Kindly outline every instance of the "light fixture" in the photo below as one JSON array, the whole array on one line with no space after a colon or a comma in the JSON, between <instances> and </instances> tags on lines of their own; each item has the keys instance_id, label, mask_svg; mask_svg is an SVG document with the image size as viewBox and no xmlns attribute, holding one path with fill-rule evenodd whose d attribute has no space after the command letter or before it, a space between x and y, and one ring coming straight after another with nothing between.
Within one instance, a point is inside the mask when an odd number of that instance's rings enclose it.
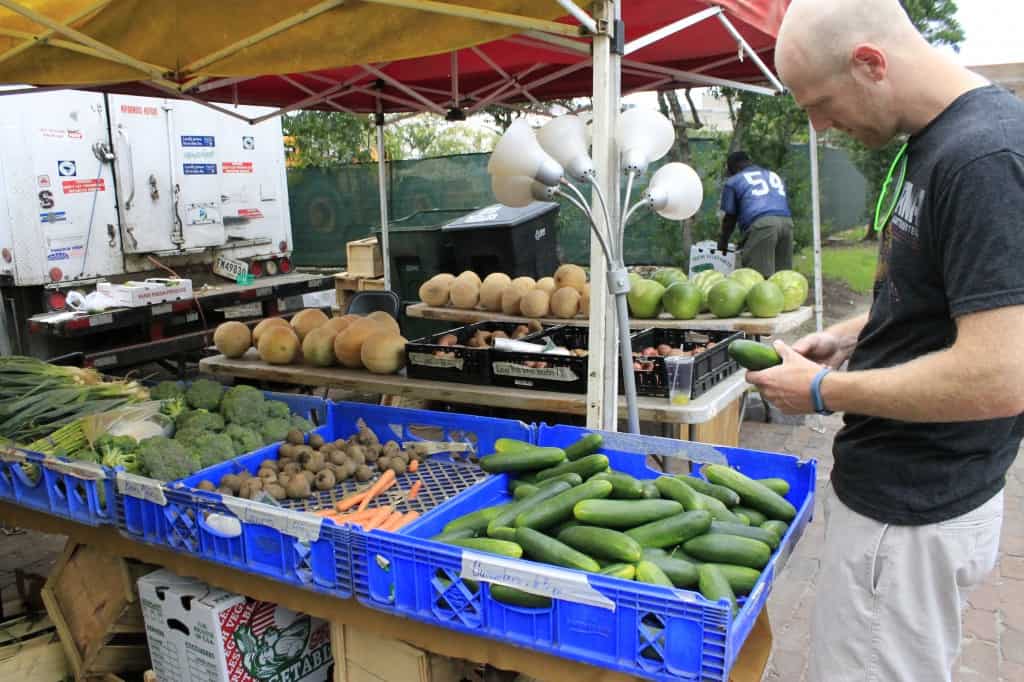
<instances>
[{"instance_id":1,"label":"light fixture","mask_svg":"<svg viewBox=\"0 0 1024 682\"><path fill-rule=\"evenodd\" d=\"M665 156L671 148L675 138L675 131L671 122L662 114L648 109L632 108L620 114L615 130L624 171L640 174L645 172L649 164Z\"/></svg>"},{"instance_id":2,"label":"light fixture","mask_svg":"<svg viewBox=\"0 0 1024 682\"><path fill-rule=\"evenodd\" d=\"M652 210L662 217L671 220L685 220L696 214L703 202L703 184L695 170L686 164L675 162L663 165L653 176L642 198Z\"/></svg>"},{"instance_id":3,"label":"light fixture","mask_svg":"<svg viewBox=\"0 0 1024 682\"><path fill-rule=\"evenodd\" d=\"M488 172L493 176L525 176L547 186L557 186L564 174L562 166L541 147L531 127L521 118L513 122L500 139L492 153L488 165Z\"/></svg>"},{"instance_id":4,"label":"light fixture","mask_svg":"<svg viewBox=\"0 0 1024 682\"><path fill-rule=\"evenodd\" d=\"M550 121L538 131L537 138L542 148L563 166L570 178L581 182L588 182L594 177L595 171L588 152L588 143L584 121L576 115L564 115Z\"/></svg>"},{"instance_id":5,"label":"light fixture","mask_svg":"<svg viewBox=\"0 0 1024 682\"><path fill-rule=\"evenodd\" d=\"M525 176L500 176L496 175L491 177L491 187L497 201L504 205L517 208L526 206L535 201L551 200L555 194L555 190Z\"/></svg>"}]
</instances>

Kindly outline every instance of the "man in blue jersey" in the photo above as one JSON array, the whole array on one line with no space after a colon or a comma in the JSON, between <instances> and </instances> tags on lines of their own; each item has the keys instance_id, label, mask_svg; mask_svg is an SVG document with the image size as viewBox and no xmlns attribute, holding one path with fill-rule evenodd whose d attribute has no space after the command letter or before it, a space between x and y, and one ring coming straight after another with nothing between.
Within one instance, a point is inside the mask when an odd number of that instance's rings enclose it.
<instances>
[{"instance_id":1,"label":"man in blue jersey","mask_svg":"<svg viewBox=\"0 0 1024 682\"><path fill-rule=\"evenodd\" d=\"M721 252L726 252L730 238L738 224L741 234L739 244L742 266L755 269L767 279L778 270L792 269L793 225L784 183L776 173L753 164L747 152L738 151L729 155L727 162L728 179L722 193L721 209L724 213L718 247Z\"/></svg>"}]
</instances>

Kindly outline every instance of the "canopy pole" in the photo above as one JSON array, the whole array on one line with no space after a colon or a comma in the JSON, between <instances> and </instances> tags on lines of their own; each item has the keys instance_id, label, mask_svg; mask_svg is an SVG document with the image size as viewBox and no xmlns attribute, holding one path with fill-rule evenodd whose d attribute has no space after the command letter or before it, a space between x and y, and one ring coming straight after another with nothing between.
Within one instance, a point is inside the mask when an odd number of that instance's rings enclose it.
<instances>
[{"instance_id":1,"label":"canopy pole","mask_svg":"<svg viewBox=\"0 0 1024 682\"><path fill-rule=\"evenodd\" d=\"M386 178L384 120L382 99L378 96L377 101L377 112L375 117L376 129L376 144L378 160L378 178L380 205L381 233L381 245L384 275L384 287L386 291L391 291L391 272L389 238L388 198Z\"/></svg>"},{"instance_id":2,"label":"canopy pole","mask_svg":"<svg viewBox=\"0 0 1024 682\"><path fill-rule=\"evenodd\" d=\"M0 55L0 63L7 61L36 45L44 44L57 32L53 29L47 29L47 30L31 38L27 39L22 44L12 48ZM99 1L87 7L82 11L64 20L67 25L74 25L86 17L100 10L109 5L112 0L97 0Z\"/></svg>"},{"instance_id":3,"label":"canopy pole","mask_svg":"<svg viewBox=\"0 0 1024 682\"><path fill-rule=\"evenodd\" d=\"M758 67L762 73L779 93L786 92L786 88L771 71L757 53L740 33L724 13L718 13L717 18L738 44L743 52L745 52Z\"/></svg>"},{"instance_id":4,"label":"canopy pole","mask_svg":"<svg viewBox=\"0 0 1024 682\"><path fill-rule=\"evenodd\" d=\"M820 187L817 132L809 120L809 147L811 174L813 243L814 259L815 315L817 332L823 331L823 294L822 271L821 223L820 200Z\"/></svg>"},{"instance_id":5,"label":"canopy pole","mask_svg":"<svg viewBox=\"0 0 1024 682\"><path fill-rule=\"evenodd\" d=\"M614 226L619 221L619 160L614 135L619 105L621 56L613 53L613 38L610 34L621 11L619 3L612 0L599 0L593 4L594 16L602 28L593 36L593 159L596 172L595 183L599 183L608 202L609 219ZM587 427L617 431L617 397L618 369L615 304L605 283L609 265L597 239L592 238L590 258L591 288L588 364ZM606 236L614 233L610 225L606 224L603 211L592 210L595 224Z\"/></svg>"}]
</instances>

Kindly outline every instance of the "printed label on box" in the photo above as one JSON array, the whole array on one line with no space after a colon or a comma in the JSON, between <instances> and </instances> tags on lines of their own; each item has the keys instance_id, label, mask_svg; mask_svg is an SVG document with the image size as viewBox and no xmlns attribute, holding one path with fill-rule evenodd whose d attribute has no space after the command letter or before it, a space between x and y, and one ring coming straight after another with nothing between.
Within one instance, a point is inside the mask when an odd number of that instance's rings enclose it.
<instances>
[{"instance_id":1,"label":"printed label on box","mask_svg":"<svg viewBox=\"0 0 1024 682\"><path fill-rule=\"evenodd\" d=\"M463 550L460 577L467 579L496 583L531 593L598 607L614 612L617 608L613 601L592 587L585 576L554 568L549 568L538 564L528 565L519 560L507 559L498 556Z\"/></svg>"},{"instance_id":2,"label":"printed label on box","mask_svg":"<svg viewBox=\"0 0 1024 682\"><path fill-rule=\"evenodd\" d=\"M492 367L494 374L517 378L539 379L563 382L576 382L580 377L568 367L530 368L514 362L494 362Z\"/></svg>"},{"instance_id":3,"label":"printed label on box","mask_svg":"<svg viewBox=\"0 0 1024 682\"><path fill-rule=\"evenodd\" d=\"M411 364L428 367L462 370L464 365L464 359L456 357L439 357L429 353L414 352L409 354L409 360Z\"/></svg>"}]
</instances>

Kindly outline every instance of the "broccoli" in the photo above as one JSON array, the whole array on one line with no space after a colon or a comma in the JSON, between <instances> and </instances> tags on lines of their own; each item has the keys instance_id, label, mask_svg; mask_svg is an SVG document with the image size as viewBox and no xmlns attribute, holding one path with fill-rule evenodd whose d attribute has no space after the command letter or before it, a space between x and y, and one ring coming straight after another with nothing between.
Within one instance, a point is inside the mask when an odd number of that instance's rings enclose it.
<instances>
[{"instance_id":1,"label":"broccoli","mask_svg":"<svg viewBox=\"0 0 1024 682\"><path fill-rule=\"evenodd\" d=\"M163 400L161 403L160 412L172 419L176 419L182 414L187 411L187 403L183 397L176 397Z\"/></svg>"},{"instance_id":2,"label":"broccoli","mask_svg":"<svg viewBox=\"0 0 1024 682\"><path fill-rule=\"evenodd\" d=\"M235 454L240 455L260 449L264 445L262 435L258 432L250 428L236 424L229 424L224 432L233 440Z\"/></svg>"},{"instance_id":3,"label":"broccoli","mask_svg":"<svg viewBox=\"0 0 1024 682\"><path fill-rule=\"evenodd\" d=\"M223 431L225 426L223 417L218 414L200 409L187 412L180 415L176 421L176 426L179 431L184 430Z\"/></svg>"},{"instance_id":4,"label":"broccoli","mask_svg":"<svg viewBox=\"0 0 1024 682\"><path fill-rule=\"evenodd\" d=\"M266 404L268 418L273 418L290 419L291 415L291 411L289 407L286 403L279 401L267 401Z\"/></svg>"},{"instance_id":5,"label":"broccoli","mask_svg":"<svg viewBox=\"0 0 1024 682\"><path fill-rule=\"evenodd\" d=\"M228 422L245 425L258 425L266 419L267 411L265 398L262 392L252 386L240 385L227 390L221 404L221 412Z\"/></svg>"},{"instance_id":6,"label":"broccoli","mask_svg":"<svg viewBox=\"0 0 1024 682\"><path fill-rule=\"evenodd\" d=\"M185 397L190 407L194 409L204 409L210 411L216 411L220 404L224 389L220 383L207 379L198 379L191 385L185 393Z\"/></svg>"},{"instance_id":7,"label":"broccoli","mask_svg":"<svg viewBox=\"0 0 1024 682\"><path fill-rule=\"evenodd\" d=\"M154 436L141 442L139 448L139 458L143 474L160 481L171 481L185 477L199 470L200 464L198 456L174 440L161 436Z\"/></svg>"},{"instance_id":8,"label":"broccoli","mask_svg":"<svg viewBox=\"0 0 1024 682\"><path fill-rule=\"evenodd\" d=\"M191 451L198 456L201 468L206 468L235 456L233 440L224 433L213 433L207 432L198 435L191 442Z\"/></svg>"},{"instance_id":9,"label":"broccoli","mask_svg":"<svg viewBox=\"0 0 1024 682\"><path fill-rule=\"evenodd\" d=\"M170 400L178 398L184 398L185 392L183 388L175 381L162 381L155 386L150 392L150 398L153 400Z\"/></svg>"},{"instance_id":10,"label":"broccoli","mask_svg":"<svg viewBox=\"0 0 1024 682\"><path fill-rule=\"evenodd\" d=\"M261 433L264 443L267 444L285 440L288 432L293 427L289 421L284 419L267 419L261 426Z\"/></svg>"},{"instance_id":11,"label":"broccoli","mask_svg":"<svg viewBox=\"0 0 1024 682\"><path fill-rule=\"evenodd\" d=\"M305 433L313 430L316 428L314 424L308 420L298 415L292 415L289 421L290 423L290 428L297 429Z\"/></svg>"}]
</instances>

